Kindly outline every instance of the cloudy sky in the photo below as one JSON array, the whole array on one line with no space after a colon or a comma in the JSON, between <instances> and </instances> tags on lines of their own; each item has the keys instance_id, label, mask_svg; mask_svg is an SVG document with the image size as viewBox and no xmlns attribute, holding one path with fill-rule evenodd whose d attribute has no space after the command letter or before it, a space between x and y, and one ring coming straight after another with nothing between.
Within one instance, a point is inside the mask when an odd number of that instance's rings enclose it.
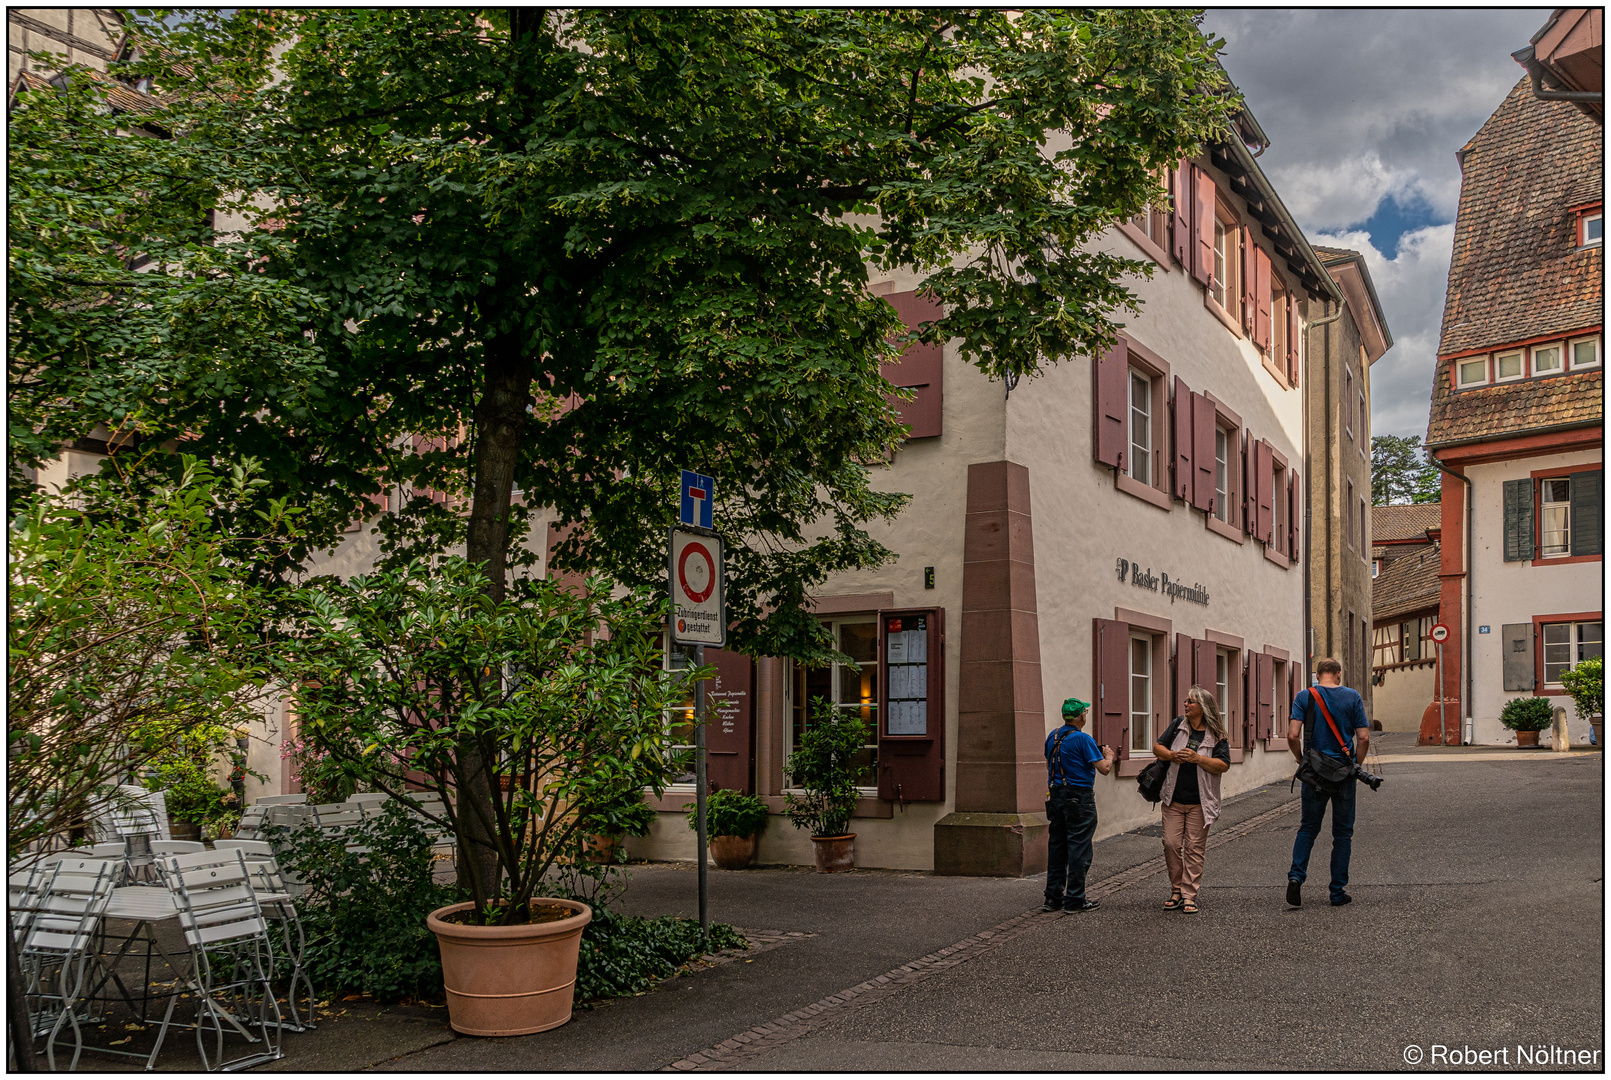
<instances>
[{"instance_id":1,"label":"cloudy sky","mask_svg":"<svg viewBox=\"0 0 1611 1080\"><path fill-rule=\"evenodd\" d=\"M1552 9L1281 10L1210 9L1203 28L1225 39L1224 65L1273 143L1259 162L1311 242L1363 251L1396 345L1372 369L1374 434L1424 435L1460 184L1455 152L1468 141L1524 73L1508 54L1527 44Z\"/></svg>"}]
</instances>

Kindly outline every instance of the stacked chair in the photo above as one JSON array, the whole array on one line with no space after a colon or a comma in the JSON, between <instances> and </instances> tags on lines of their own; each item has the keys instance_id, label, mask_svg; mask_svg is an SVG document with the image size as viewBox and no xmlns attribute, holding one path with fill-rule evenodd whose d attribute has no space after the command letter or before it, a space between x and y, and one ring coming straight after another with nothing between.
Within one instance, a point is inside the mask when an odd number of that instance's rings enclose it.
<instances>
[{"instance_id":1,"label":"stacked chair","mask_svg":"<svg viewBox=\"0 0 1611 1080\"><path fill-rule=\"evenodd\" d=\"M316 1027L313 1016L314 992L304 967L305 934L294 904L294 898L301 889L288 883L275 861L272 847L267 841L247 840L219 840L214 849L220 852L231 850L238 851L247 864L260 907L265 917L279 926L286 956L293 962L287 1001L291 1015L290 1031L301 1031Z\"/></svg>"},{"instance_id":2,"label":"stacked chair","mask_svg":"<svg viewBox=\"0 0 1611 1080\"><path fill-rule=\"evenodd\" d=\"M42 1039L49 1068L55 1071L57 1039L70 1027L75 1047L68 1069L75 1069L84 1046L80 1022L91 1020L85 991L92 970L97 967L97 938L104 909L121 874L121 861L65 857L41 861L8 881L8 897L12 905L12 928L19 942L18 959L35 1039Z\"/></svg>"}]
</instances>

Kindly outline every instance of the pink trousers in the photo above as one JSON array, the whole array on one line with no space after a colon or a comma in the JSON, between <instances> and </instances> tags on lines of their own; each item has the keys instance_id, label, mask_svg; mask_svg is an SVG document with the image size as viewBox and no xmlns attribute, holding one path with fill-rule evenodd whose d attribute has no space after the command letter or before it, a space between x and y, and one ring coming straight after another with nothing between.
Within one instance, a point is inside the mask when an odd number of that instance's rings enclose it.
<instances>
[{"instance_id":1,"label":"pink trousers","mask_svg":"<svg viewBox=\"0 0 1611 1080\"><path fill-rule=\"evenodd\" d=\"M1186 900L1195 901L1201 882L1208 829L1205 824L1201 805L1185 805L1169 804L1162 807L1164 853L1172 889Z\"/></svg>"}]
</instances>

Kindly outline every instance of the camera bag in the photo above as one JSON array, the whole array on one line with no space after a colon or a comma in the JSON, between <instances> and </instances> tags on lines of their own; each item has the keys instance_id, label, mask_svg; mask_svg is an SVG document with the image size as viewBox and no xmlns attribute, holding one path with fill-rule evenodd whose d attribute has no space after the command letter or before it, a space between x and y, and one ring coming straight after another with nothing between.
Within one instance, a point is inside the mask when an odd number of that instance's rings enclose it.
<instances>
[{"instance_id":1,"label":"camera bag","mask_svg":"<svg viewBox=\"0 0 1611 1080\"><path fill-rule=\"evenodd\" d=\"M1314 744L1312 714L1306 725L1305 747L1302 761L1295 774L1294 780L1301 780L1325 794L1337 794L1354 775L1355 765L1351 760L1345 761L1320 752ZM1318 687L1310 687L1311 700L1318 706L1340 747L1346 750L1348 746L1331 715Z\"/></svg>"}]
</instances>

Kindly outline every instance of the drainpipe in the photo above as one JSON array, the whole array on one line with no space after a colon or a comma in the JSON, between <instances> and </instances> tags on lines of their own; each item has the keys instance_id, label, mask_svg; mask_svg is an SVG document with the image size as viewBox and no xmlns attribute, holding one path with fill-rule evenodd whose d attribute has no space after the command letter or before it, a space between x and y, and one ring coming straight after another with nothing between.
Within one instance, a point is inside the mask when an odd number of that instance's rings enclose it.
<instances>
[{"instance_id":1,"label":"drainpipe","mask_svg":"<svg viewBox=\"0 0 1611 1080\"><path fill-rule=\"evenodd\" d=\"M1429 448L1426 452L1427 459L1440 471L1463 482L1466 488L1465 499L1466 536L1463 563L1465 579L1462 602L1462 641L1463 649L1462 672L1462 702L1468 715L1474 718L1473 704L1471 696L1471 630L1472 622L1471 599L1474 594L1471 586L1474 569L1474 486L1469 477L1447 468ZM1472 733L1468 737L1464 717L1461 717L1461 745L1474 740L1474 719ZM1446 689L1443 673L1439 672L1439 692L1441 701Z\"/></svg>"},{"instance_id":2,"label":"drainpipe","mask_svg":"<svg viewBox=\"0 0 1611 1080\"><path fill-rule=\"evenodd\" d=\"M1312 607L1313 561L1313 486L1312 454L1305 453L1305 481L1310 497L1305 503L1305 542L1307 549L1305 555L1305 627L1310 657L1306 677L1313 680L1313 659L1316 652ZM1324 335L1325 348L1323 353L1325 432L1327 475L1330 476L1333 442L1331 397L1330 360L1331 355L1329 335ZM1305 332L1328 325L1341 318L1344 308L1340 302L1337 313L1306 323ZM1306 439L1308 434L1308 394L1304 399ZM1328 529L1328 569L1331 557Z\"/></svg>"},{"instance_id":3,"label":"drainpipe","mask_svg":"<svg viewBox=\"0 0 1611 1080\"><path fill-rule=\"evenodd\" d=\"M1525 69L1531 79L1532 93L1536 99L1548 101L1561 101L1585 103L1601 103L1603 99L1603 92L1554 90L1545 90L1542 83L1547 71L1536 58L1534 47L1530 45L1511 54L1512 59Z\"/></svg>"}]
</instances>

